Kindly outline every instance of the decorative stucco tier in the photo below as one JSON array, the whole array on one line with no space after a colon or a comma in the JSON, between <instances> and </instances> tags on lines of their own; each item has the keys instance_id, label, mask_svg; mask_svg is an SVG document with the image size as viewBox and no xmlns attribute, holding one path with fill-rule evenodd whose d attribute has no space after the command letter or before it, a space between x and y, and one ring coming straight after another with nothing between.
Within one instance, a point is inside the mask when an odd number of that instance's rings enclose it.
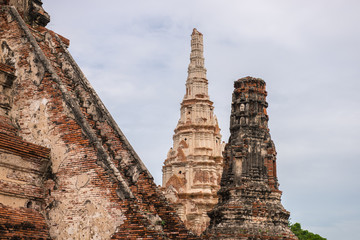
<instances>
[{"instance_id":1,"label":"decorative stucco tier","mask_svg":"<svg viewBox=\"0 0 360 240\"><path fill-rule=\"evenodd\" d=\"M211 210L217 202L217 193L219 186L222 169L223 160L222 155L222 145L220 131L216 117L213 112L213 102L210 101L208 93L208 81L206 78L206 70L204 66L203 47L203 35L194 28L191 38L191 46L190 63L188 69L188 77L186 83L186 93L181 104L181 114L173 138L173 146L169 151L163 167L163 190L168 199L175 205L178 214L188 228L197 234L201 234L206 228L209 222L209 218L207 212Z\"/></svg>"},{"instance_id":2,"label":"decorative stucco tier","mask_svg":"<svg viewBox=\"0 0 360 240\"><path fill-rule=\"evenodd\" d=\"M209 214L211 221L209 227L203 235L210 239L239 239L243 240L268 239L274 240L283 239L291 240L297 239L289 229L288 224L289 212L284 209L281 203L281 194L276 173L276 152L274 144L269 133L266 96L265 82L258 78L247 77L235 81L233 94L230 127L231 135L228 143L225 148L224 157L224 169L221 181L221 188L219 192L219 203Z\"/></svg>"}]
</instances>

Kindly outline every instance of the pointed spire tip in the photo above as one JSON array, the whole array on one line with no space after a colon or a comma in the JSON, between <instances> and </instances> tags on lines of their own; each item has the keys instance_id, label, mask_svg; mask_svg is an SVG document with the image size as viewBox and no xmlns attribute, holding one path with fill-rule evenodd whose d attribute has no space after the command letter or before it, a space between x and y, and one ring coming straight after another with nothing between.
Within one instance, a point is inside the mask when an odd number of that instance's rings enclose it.
<instances>
[{"instance_id":1,"label":"pointed spire tip","mask_svg":"<svg viewBox=\"0 0 360 240\"><path fill-rule=\"evenodd\" d=\"M199 34L199 35L203 35L203 34L199 32L196 28L194 28L192 34L192 35Z\"/></svg>"}]
</instances>

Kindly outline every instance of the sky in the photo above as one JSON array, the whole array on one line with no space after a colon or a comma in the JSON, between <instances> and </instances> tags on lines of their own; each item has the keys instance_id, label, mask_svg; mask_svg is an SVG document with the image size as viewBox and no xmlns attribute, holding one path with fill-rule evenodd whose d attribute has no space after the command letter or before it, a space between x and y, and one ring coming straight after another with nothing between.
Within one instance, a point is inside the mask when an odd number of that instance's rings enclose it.
<instances>
[{"instance_id":1,"label":"sky","mask_svg":"<svg viewBox=\"0 0 360 240\"><path fill-rule=\"evenodd\" d=\"M210 99L213 101L224 141L228 142L231 98L234 81L245 76L259 77L266 81L270 133L277 149L277 168L284 207L291 212L291 221L301 223L302 227L330 240L360 240L360 183L359 179L360 159L360 26L360 2L356 0L305 0L301 1L287 0L181 0L135 0L131 1L115 0L64 0L60 1L44 0L44 9L51 15L51 22L46 27L71 40L69 50L133 147L154 177L156 184L161 184L163 162L172 143L172 135L180 115L180 103L184 95L190 52L190 36L194 27L204 34L204 52Z\"/></svg>"}]
</instances>

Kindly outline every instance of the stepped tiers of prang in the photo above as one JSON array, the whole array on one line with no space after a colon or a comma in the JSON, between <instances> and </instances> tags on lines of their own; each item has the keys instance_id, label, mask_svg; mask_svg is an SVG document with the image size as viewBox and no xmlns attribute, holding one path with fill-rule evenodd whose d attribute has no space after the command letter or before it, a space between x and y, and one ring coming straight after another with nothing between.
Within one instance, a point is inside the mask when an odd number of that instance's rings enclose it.
<instances>
[{"instance_id":1,"label":"stepped tiers of prang","mask_svg":"<svg viewBox=\"0 0 360 240\"><path fill-rule=\"evenodd\" d=\"M192 35L190 63L185 96L181 105L181 116L174 135L174 146L170 151L164 165L164 189L172 205L154 182L153 178L120 129L68 51L69 40L46 28L50 18L42 7L42 0L0 0L0 239L57 239L62 240L97 239L101 240L116 239L233 239L296 240L287 226L289 214L281 205L276 174L275 149L268 132L265 96L265 84L262 80L250 78L241 79L235 83L231 121L231 136L225 151L225 162L223 163L220 130L213 112L213 103L209 100L203 54L202 35L195 29ZM206 211L210 211L210 225L206 228L208 220ZM219 189L219 203L216 193ZM225 170L221 178L223 164Z\"/></svg>"},{"instance_id":2,"label":"stepped tiers of prang","mask_svg":"<svg viewBox=\"0 0 360 240\"><path fill-rule=\"evenodd\" d=\"M163 190L166 196L174 205L180 218L184 221L185 225L195 233L199 235L204 231L209 223L209 219L207 212L213 208L217 202L217 193L219 186L222 170L222 145L220 131L216 117L213 112L214 108L208 94L208 81L206 78L206 70L204 66L203 45L203 35L194 28L191 38L191 46L190 63L188 67L188 77L186 83L186 92L181 104L180 117L173 138L173 146L169 151L163 167Z\"/></svg>"},{"instance_id":3,"label":"stepped tiers of prang","mask_svg":"<svg viewBox=\"0 0 360 240\"><path fill-rule=\"evenodd\" d=\"M219 203L209 214L211 221L205 235L210 239L270 239L274 240L281 239L297 239L288 227L289 212L284 209L281 203L281 192L278 188L278 182L276 172L276 152L274 144L269 133L266 96L265 82L258 78L247 77L235 81L234 86L230 123L231 136L224 152L224 169L221 181L221 188L219 192Z\"/></svg>"}]
</instances>

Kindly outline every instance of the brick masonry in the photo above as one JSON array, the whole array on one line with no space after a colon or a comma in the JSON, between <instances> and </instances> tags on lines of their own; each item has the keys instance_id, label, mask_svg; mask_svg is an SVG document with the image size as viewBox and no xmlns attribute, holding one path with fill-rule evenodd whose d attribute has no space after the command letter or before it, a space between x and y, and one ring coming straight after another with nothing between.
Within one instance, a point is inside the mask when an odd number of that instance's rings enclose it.
<instances>
[{"instance_id":1,"label":"brick masonry","mask_svg":"<svg viewBox=\"0 0 360 240\"><path fill-rule=\"evenodd\" d=\"M30 21L27 15L26 2L18 1L19 5L9 6L7 1L0 4L0 35L2 49L0 71L16 76L11 85L1 89L6 97L7 108L2 108L0 127L0 141L5 149L11 138L19 139L17 149L23 152L27 151L25 146L37 148L38 155L44 150L49 163L35 170L44 174L32 175L29 169L22 169L18 166L11 166L19 172L17 182L13 184L13 188L19 190L11 197L0 193L0 200L3 210L0 214L2 227L16 236L23 237L22 228L33 228L33 238L81 239L198 239L189 233L180 219L155 184L152 177L130 145L67 50L68 40L45 28L46 21L35 18ZM19 220L20 228L11 228L10 223L11 219L6 217L9 211ZM38 220L30 226L24 212L36 213ZM30 191L29 186L30 179L35 179L36 191ZM29 204L27 200L37 198L37 204ZM30 192L20 197L20 190L26 190ZM0 183L0 189L5 191L6 187ZM4 171L10 172L10 167L6 166ZM28 6L33 6L30 0Z\"/></svg>"},{"instance_id":2,"label":"brick masonry","mask_svg":"<svg viewBox=\"0 0 360 240\"><path fill-rule=\"evenodd\" d=\"M221 182L220 201L210 213L210 225L202 236L198 237L188 231L175 210L155 184L152 177L123 134L67 50L69 40L45 28L50 16L42 9L40 0L0 0L0 213L0 239L275 239L296 239L287 227L289 214L281 205L276 172L276 152L267 127L265 83L260 79L247 78L236 81L231 119L231 137L224 154L224 171ZM198 101L212 105L206 94L197 93L194 99L185 99L183 106L195 106ZM214 177L200 171L194 178L194 182L214 181ZM201 76L205 73L194 68L194 77L207 86L207 79ZM204 131L213 131L220 136L217 124L204 127ZM186 157L185 152L178 150L179 159ZM186 124L176 129L180 133L187 128ZM202 62L202 58L195 58L195 66ZM203 197L201 191L190 196ZM188 90L194 93L191 84L187 84ZM187 143L179 141L185 149ZM201 147L200 151L206 151L207 147ZM241 200L247 204L238 204ZM212 159L219 160L221 156ZM181 178L178 183L183 184Z\"/></svg>"},{"instance_id":3,"label":"brick masonry","mask_svg":"<svg viewBox=\"0 0 360 240\"><path fill-rule=\"evenodd\" d=\"M276 152L274 144L269 133L266 96L265 82L258 78L246 77L235 81L234 88L230 121L230 138L224 152L224 167L219 194L219 202L209 214L210 218L210 224L203 236L206 239L237 239L248 240L252 239L291 240L297 239L288 226L289 212L284 209L281 203L281 193L276 175Z\"/></svg>"}]
</instances>

